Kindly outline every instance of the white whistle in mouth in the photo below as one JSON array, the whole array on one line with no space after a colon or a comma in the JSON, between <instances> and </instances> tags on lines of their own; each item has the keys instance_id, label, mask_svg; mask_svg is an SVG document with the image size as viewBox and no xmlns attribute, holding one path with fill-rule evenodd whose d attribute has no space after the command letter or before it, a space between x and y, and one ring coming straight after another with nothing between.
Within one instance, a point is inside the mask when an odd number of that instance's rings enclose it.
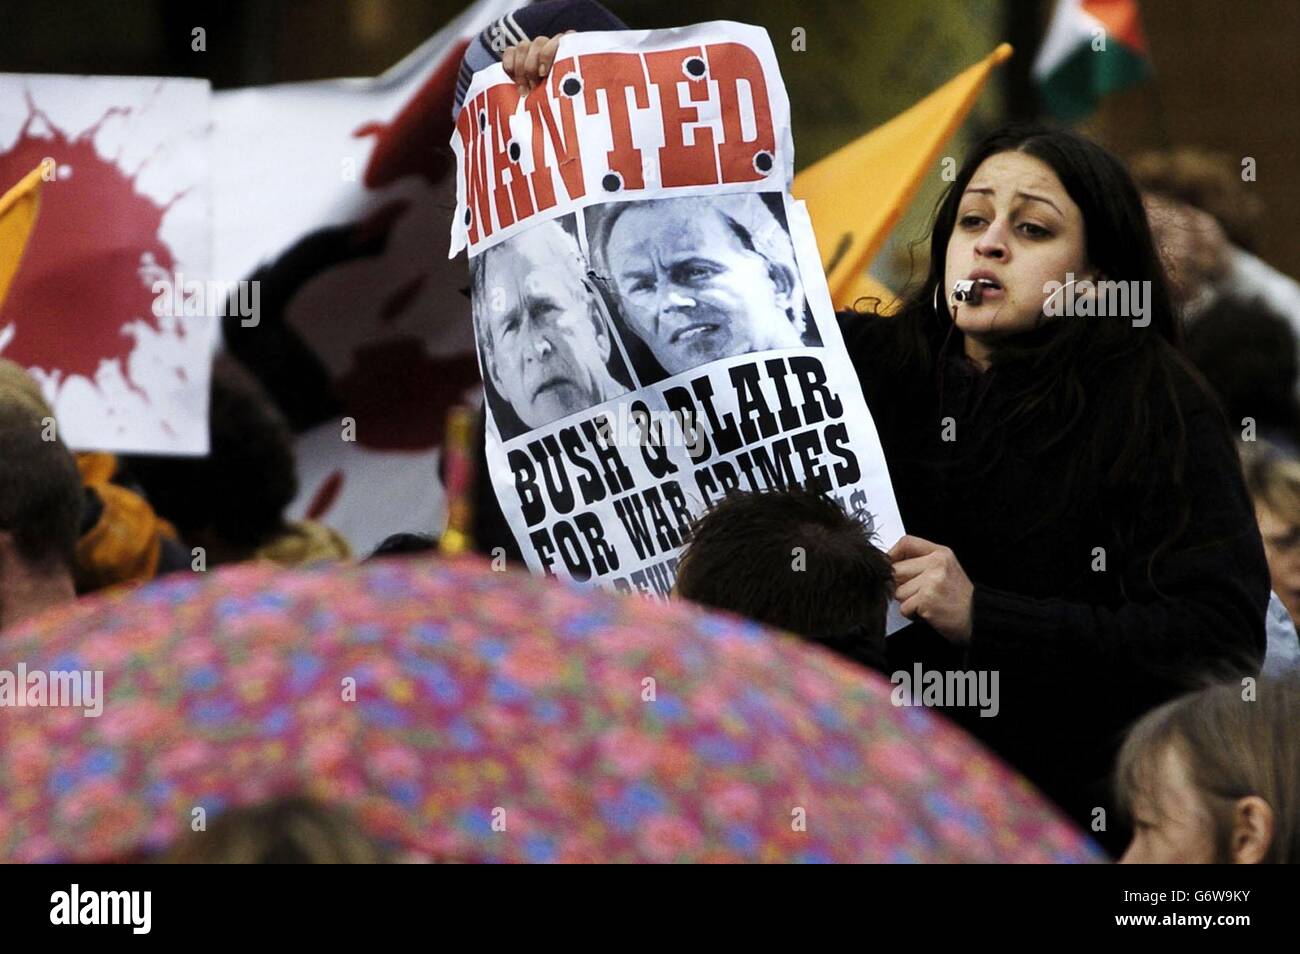
<instances>
[{"instance_id":1,"label":"white whistle in mouth","mask_svg":"<svg viewBox=\"0 0 1300 954\"><path fill-rule=\"evenodd\" d=\"M985 279L969 280L955 281L950 302L967 302L973 305L977 305L981 302L983 286L996 284Z\"/></svg>"}]
</instances>

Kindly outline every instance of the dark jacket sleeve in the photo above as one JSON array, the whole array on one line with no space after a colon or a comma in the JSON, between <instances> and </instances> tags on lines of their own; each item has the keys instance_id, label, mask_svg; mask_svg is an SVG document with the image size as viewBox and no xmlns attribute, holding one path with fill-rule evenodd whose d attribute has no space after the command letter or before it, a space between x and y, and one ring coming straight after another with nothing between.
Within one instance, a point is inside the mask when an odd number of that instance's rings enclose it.
<instances>
[{"instance_id":1,"label":"dark jacket sleeve","mask_svg":"<svg viewBox=\"0 0 1300 954\"><path fill-rule=\"evenodd\" d=\"M883 360L888 345L892 344L890 319L873 313L845 310L836 312L837 323L848 355L853 365L870 405L874 394L881 385L897 384L897 375L891 375L885 369ZM872 407L873 416L878 410Z\"/></svg>"},{"instance_id":2,"label":"dark jacket sleeve","mask_svg":"<svg viewBox=\"0 0 1300 954\"><path fill-rule=\"evenodd\" d=\"M520 42L542 36L552 37L569 31L588 32L623 30L628 28L618 17L595 0L544 0L519 8L493 22L468 44L460 65L452 116L459 112L474 73L502 60L505 50Z\"/></svg>"},{"instance_id":3,"label":"dark jacket sleeve","mask_svg":"<svg viewBox=\"0 0 1300 954\"><path fill-rule=\"evenodd\" d=\"M1128 684L1162 696L1185 689L1205 674L1225 675L1257 670L1263 658L1269 577L1259 533L1232 441L1216 408L1204 404L1187 415L1188 466L1181 490L1190 499L1190 522L1181 537L1158 556L1148 574L1146 557L1160 545L1159 534L1168 530L1167 514L1154 514L1142 524L1133 550L1143 556L1113 570L1123 573L1128 601L1116 606L1101 606L1055 599L1036 599L977 585L973 596L973 626L968 658L977 666L993 658L1013 657L1044 672L1081 675L1105 670L1110 684Z\"/></svg>"},{"instance_id":4,"label":"dark jacket sleeve","mask_svg":"<svg viewBox=\"0 0 1300 954\"><path fill-rule=\"evenodd\" d=\"M542 36L551 36L570 30L581 32L591 32L609 30L624 30L628 27L619 17L595 0L543 0L515 11L511 16L520 27L529 37Z\"/></svg>"}]
</instances>

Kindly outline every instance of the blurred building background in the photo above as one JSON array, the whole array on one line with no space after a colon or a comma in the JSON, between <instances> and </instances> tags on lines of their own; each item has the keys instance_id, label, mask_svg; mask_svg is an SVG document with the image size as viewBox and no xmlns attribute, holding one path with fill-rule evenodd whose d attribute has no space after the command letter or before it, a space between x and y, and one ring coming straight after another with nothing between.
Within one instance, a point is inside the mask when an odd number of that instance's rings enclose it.
<instances>
[{"instance_id":1,"label":"blurred building background","mask_svg":"<svg viewBox=\"0 0 1300 954\"><path fill-rule=\"evenodd\" d=\"M667 27L717 18L759 23L772 35L792 102L796 151L801 168L889 118L1007 39L1018 51L983 96L950 152L959 159L967 142L1007 118L1032 118L1040 109L1029 71L1053 6L1051 0L608 0L607 5L635 27ZM3 71L192 76L208 78L218 88L381 73L467 5L463 0L194 0L46 0L7 5L0 35L0 67ZM1300 117L1300 4L1293 0L1141 0L1139 5L1155 73L1155 81L1111 97L1080 127L1122 154L1169 145L1198 146L1256 160L1258 193L1267 210L1256 243L1261 256L1289 274L1300 274L1300 245L1289 224L1300 219L1300 178L1294 174ZM877 266L876 273L898 284L907 277L908 241L919 236L943 184L937 168ZM806 50L792 49L794 30L803 29ZM194 29L204 29L204 51L194 51Z\"/></svg>"}]
</instances>

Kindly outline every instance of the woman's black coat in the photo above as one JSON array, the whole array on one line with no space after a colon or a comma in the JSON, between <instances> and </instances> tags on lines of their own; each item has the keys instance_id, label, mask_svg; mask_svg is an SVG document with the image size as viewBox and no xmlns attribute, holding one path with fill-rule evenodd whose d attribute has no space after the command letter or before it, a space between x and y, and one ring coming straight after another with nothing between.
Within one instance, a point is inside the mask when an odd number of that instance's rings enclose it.
<instances>
[{"instance_id":1,"label":"woman's black coat","mask_svg":"<svg viewBox=\"0 0 1300 954\"><path fill-rule=\"evenodd\" d=\"M986 719L973 707L947 713L986 741L1113 850L1121 849L1125 830L1111 807L1109 775L1124 728L1143 713L1188 689L1203 672L1251 672L1263 659L1269 579L1262 545L1231 438L1218 407L1189 376L1178 387L1186 429L1188 463L1183 482L1141 506L1124 493L1086 493L1086 499L1062 501L1065 469L1078 448L1068 440L1044 451L1057 426L1047 421L971 461L968 452L1005 425L1007 405L997 371L981 374L961 354L906 373L886 359L894 319L845 314L840 324L883 446L906 532L951 548L974 586L970 644L956 647L920 622L890 637L890 671L924 668L998 671L999 712ZM1163 550L1148 573L1148 558L1174 526L1180 497L1190 503L1190 519L1181 538ZM1151 411L1176 426L1172 403L1152 394Z\"/></svg>"}]
</instances>

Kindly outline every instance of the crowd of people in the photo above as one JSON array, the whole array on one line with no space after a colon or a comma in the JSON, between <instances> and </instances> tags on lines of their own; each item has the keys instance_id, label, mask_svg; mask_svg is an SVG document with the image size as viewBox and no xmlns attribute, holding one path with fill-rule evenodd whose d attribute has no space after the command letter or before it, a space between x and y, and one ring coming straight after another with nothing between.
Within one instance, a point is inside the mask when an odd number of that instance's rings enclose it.
<instances>
[{"instance_id":1,"label":"crowd of people","mask_svg":"<svg viewBox=\"0 0 1300 954\"><path fill-rule=\"evenodd\" d=\"M1019 770L1115 857L1132 862L1288 862L1300 860L1300 581L1300 287L1251 254L1252 203L1215 156L1178 152L1120 160L1093 141L1057 128L1013 125L973 147L934 214L927 273L888 315L866 300L839 315L840 329L879 434L907 534L886 553L867 523L808 486L729 495L697 519L678 567L673 597L748 617L836 652L875 680L918 664L928 670L999 671L1002 695L995 719L955 707L944 712ZM269 397L227 356L213 371L210 454L202 458L129 458L71 453L47 432L53 416L34 381L16 366L0 361L0 629L9 629L81 594L251 559L290 565L354 558L346 541L325 526L284 516L297 490L290 431ZM625 202L598 222L596 248L623 242L622 263L666 229L680 253L735 257L745 295L698 287L665 256L646 254L644 269L608 269L607 280L662 377L724 354L809 344L797 269L755 239L771 213L756 197L737 197L728 218L682 220L671 210ZM580 366L581 354L610 355L603 316L588 313L588 275L559 265L535 283L509 285L510 303L477 322L488 395L530 428L630 390L617 375ZM330 860L380 860L378 849L340 834L317 807L292 803L228 821L229 834L177 859L238 860L312 857L266 832L293 818L336 846ZM544 78L562 29L621 27L595 3L558 3L520 20L531 38L503 50L484 40L469 48L467 70L498 59L525 89ZM1046 293L1085 297L1066 277L1146 288L1144 322L1116 317L1052 318ZM499 257L536 255L560 260L577 239L560 224L477 259L473 281L486 286ZM481 550L517 552L485 481L480 482L474 537ZM674 294L713 308L698 335L681 338ZM371 559L435 550L437 539L411 532L385 541ZM909 625L886 637L891 599ZM954 295L960 281L981 282L975 299Z\"/></svg>"}]
</instances>

